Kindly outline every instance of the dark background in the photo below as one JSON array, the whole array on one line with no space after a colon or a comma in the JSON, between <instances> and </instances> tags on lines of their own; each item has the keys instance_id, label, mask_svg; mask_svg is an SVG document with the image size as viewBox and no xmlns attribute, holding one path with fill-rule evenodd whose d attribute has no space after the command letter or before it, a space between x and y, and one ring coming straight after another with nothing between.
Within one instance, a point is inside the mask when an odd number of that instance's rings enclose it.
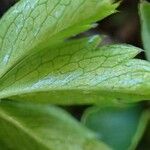
<instances>
[{"instance_id":1,"label":"dark background","mask_svg":"<svg viewBox=\"0 0 150 150\"><path fill-rule=\"evenodd\" d=\"M119 8L119 13L112 15L109 17L100 22L97 28L85 33L85 35L95 34L103 34L107 35L104 42L109 43L115 42L132 44L133 45L143 48L142 45L140 33L140 23L138 13L138 8L139 0L122 0L122 2ZM138 147L137 150L150 150L150 124L145 133L145 134ZM9 8L10 7L15 4L15 0L0 0L0 18ZM84 109L85 108L77 106L77 107L72 106L74 107L70 107L72 113L75 117L80 118L81 114ZM139 58L145 59L145 57L144 53L138 56ZM147 103L146 106L148 106Z\"/></svg>"}]
</instances>

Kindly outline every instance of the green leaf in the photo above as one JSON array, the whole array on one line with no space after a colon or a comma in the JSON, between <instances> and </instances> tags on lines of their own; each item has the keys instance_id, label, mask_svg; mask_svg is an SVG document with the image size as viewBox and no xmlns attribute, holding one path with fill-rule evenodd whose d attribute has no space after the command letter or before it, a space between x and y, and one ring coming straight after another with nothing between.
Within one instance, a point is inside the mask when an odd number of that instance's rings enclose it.
<instances>
[{"instance_id":1,"label":"green leaf","mask_svg":"<svg viewBox=\"0 0 150 150\"><path fill-rule=\"evenodd\" d=\"M0 80L0 99L8 97L11 99L17 99L43 102L48 101L55 104L87 104L96 103L96 104L116 102L116 99L120 101L126 99L130 101L145 99L150 99L150 64L145 61L135 59L131 59L138 54L141 50L135 47L127 45L113 45L98 47L99 41L100 40L98 36L92 38L88 38L77 40L72 40L59 45L56 47L38 52L25 59L16 66L10 71L2 78Z\"/></svg>"},{"instance_id":2,"label":"green leaf","mask_svg":"<svg viewBox=\"0 0 150 150\"><path fill-rule=\"evenodd\" d=\"M132 106L128 107L121 108L113 107L99 108L97 107L89 108L85 113L83 116L82 121L85 125L97 133L97 137L101 140L105 142L111 147L115 150L135 150L135 149L145 130L146 125L147 125L150 113L147 111L143 112L142 108L139 106Z\"/></svg>"},{"instance_id":3,"label":"green leaf","mask_svg":"<svg viewBox=\"0 0 150 150\"><path fill-rule=\"evenodd\" d=\"M139 11L141 20L142 32L142 38L145 50L146 50L147 59L150 60L150 18L149 20L150 16L150 3L149 3L145 1L141 2Z\"/></svg>"},{"instance_id":4,"label":"green leaf","mask_svg":"<svg viewBox=\"0 0 150 150\"><path fill-rule=\"evenodd\" d=\"M42 50L71 36L73 36L88 29L92 27L94 22L98 21L115 12L116 12L116 8L119 4L113 4L112 0L78 0L21 0L13 7L6 13L0 21L0 78L8 72L23 59L29 55L33 52L40 50Z\"/></svg>"},{"instance_id":5,"label":"green leaf","mask_svg":"<svg viewBox=\"0 0 150 150\"><path fill-rule=\"evenodd\" d=\"M20 103L12 102L5 100L7 101L1 101L0 108L0 145L1 145L0 149L15 150L101 150L99 149L106 150L110 150L105 144L96 140L94 133L85 128L63 110L59 108L53 106L47 105L37 105L39 104L34 105L29 103Z\"/></svg>"}]
</instances>

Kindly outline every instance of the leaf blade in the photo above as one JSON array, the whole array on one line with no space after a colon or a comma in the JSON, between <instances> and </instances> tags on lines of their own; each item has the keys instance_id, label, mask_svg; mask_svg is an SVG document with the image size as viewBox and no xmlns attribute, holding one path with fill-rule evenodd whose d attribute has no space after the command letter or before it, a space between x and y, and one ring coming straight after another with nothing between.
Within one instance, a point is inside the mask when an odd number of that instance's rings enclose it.
<instances>
[{"instance_id":1,"label":"leaf blade","mask_svg":"<svg viewBox=\"0 0 150 150\"><path fill-rule=\"evenodd\" d=\"M106 0L100 1L96 0L92 1L88 0L83 1L79 0L75 1L71 0L55 0L57 1L49 0L23 0L20 1L6 13L3 17L0 22L0 26L1 30L0 35L0 78L4 75L15 65L26 56L30 55L31 52L44 49L69 37L91 28L91 24L115 12L116 4L113 5L111 0ZM91 15L88 10L95 9L95 11L91 11Z\"/></svg>"},{"instance_id":2,"label":"leaf blade","mask_svg":"<svg viewBox=\"0 0 150 150\"><path fill-rule=\"evenodd\" d=\"M41 150L62 150L60 149L73 150L80 149L87 150L91 150L94 148L95 150L100 149L110 149L101 142L96 142L94 134L82 126L80 124L64 111L59 108L53 106L43 105L37 105L25 103L12 102L6 101L2 101L0 108L1 127L0 128L0 143L13 150L17 150L21 149L25 150L27 149L32 150L36 149Z\"/></svg>"},{"instance_id":3,"label":"leaf blade","mask_svg":"<svg viewBox=\"0 0 150 150\"><path fill-rule=\"evenodd\" d=\"M121 108L115 107L92 107L86 110L82 118L82 121L84 125L85 125L94 131L98 134L97 136L100 140L104 141L113 149L118 150L122 149L123 150L135 150L143 134L148 123L149 117L149 112L147 111L143 111L142 107L138 105L133 106L119 107Z\"/></svg>"},{"instance_id":4,"label":"leaf blade","mask_svg":"<svg viewBox=\"0 0 150 150\"><path fill-rule=\"evenodd\" d=\"M0 93L1 98L9 97L11 99L17 99L38 101L41 102L41 98L45 96L45 100L55 104L89 104L93 103L97 104L106 103L110 103L113 98L113 103L116 102L116 99L128 99L125 101L126 103L129 98L128 102L132 101L130 99L133 98L132 102L143 99L150 99L149 91L150 87L149 83L150 69L150 64L145 61L133 59L132 58L138 54L141 50L132 46L126 45L113 45L101 47L97 47L99 43L99 37L95 35L95 37L76 40L66 42L56 48L51 49L36 53L19 64L3 78L1 78Z\"/></svg>"}]
</instances>

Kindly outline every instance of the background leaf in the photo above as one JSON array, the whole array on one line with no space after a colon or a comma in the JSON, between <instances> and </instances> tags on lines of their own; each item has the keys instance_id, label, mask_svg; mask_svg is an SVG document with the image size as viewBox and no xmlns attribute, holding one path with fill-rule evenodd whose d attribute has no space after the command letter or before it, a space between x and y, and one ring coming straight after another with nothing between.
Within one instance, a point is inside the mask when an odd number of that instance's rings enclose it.
<instances>
[{"instance_id":1,"label":"background leaf","mask_svg":"<svg viewBox=\"0 0 150 150\"><path fill-rule=\"evenodd\" d=\"M82 121L85 125L97 133L97 137L101 140L104 141L111 147L115 150L134 150L139 142L143 133L148 122L149 116L150 115L148 111L143 112L142 108L139 106L132 106L128 107L121 108L111 107L102 108L94 107L87 110L83 116Z\"/></svg>"},{"instance_id":2,"label":"background leaf","mask_svg":"<svg viewBox=\"0 0 150 150\"><path fill-rule=\"evenodd\" d=\"M149 3L145 1L144 1L142 2L141 2L139 11L140 13L141 22L142 30L142 34L143 44L146 51L147 58L150 62L150 18L149 20L150 16L150 3Z\"/></svg>"},{"instance_id":3,"label":"background leaf","mask_svg":"<svg viewBox=\"0 0 150 150\"><path fill-rule=\"evenodd\" d=\"M1 101L0 108L0 141L1 149L14 150L63 150L101 150L99 149L106 150L110 150L106 145L101 142L98 142L95 137L95 134L85 128L81 125L68 114L63 110L60 109L60 108L48 105L35 105L27 103L22 103L6 101Z\"/></svg>"}]
</instances>

